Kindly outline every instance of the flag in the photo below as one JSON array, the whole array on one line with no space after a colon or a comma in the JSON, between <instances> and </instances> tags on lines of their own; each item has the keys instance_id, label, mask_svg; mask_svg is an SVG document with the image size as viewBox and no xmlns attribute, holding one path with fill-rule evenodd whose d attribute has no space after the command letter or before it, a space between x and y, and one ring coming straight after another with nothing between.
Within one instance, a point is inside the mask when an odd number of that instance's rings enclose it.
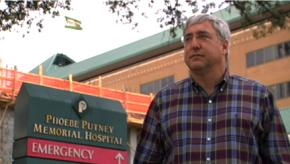
<instances>
[{"instance_id":1,"label":"flag","mask_svg":"<svg viewBox=\"0 0 290 164\"><path fill-rule=\"evenodd\" d=\"M66 23L65 27L68 28L74 29L77 30L82 30L81 23L82 22L76 19L65 16L66 22Z\"/></svg>"}]
</instances>

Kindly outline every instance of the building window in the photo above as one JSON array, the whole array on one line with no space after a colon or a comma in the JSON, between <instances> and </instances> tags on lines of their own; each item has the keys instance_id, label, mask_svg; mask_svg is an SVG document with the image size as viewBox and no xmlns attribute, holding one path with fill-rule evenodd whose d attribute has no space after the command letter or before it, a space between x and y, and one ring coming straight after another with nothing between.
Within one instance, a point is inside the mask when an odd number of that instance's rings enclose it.
<instances>
[{"instance_id":1,"label":"building window","mask_svg":"<svg viewBox=\"0 0 290 164\"><path fill-rule=\"evenodd\" d=\"M170 84L174 83L175 79L174 80L174 76L169 76L158 80L152 81L141 85L140 89L142 94L148 94L152 93L155 94L159 91L164 87Z\"/></svg>"},{"instance_id":2,"label":"building window","mask_svg":"<svg viewBox=\"0 0 290 164\"><path fill-rule=\"evenodd\" d=\"M247 57L247 67L250 67L255 65L255 52L252 52L248 54Z\"/></svg>"},{"instance_id":3,"label":"building window","mask_svg":"<svg viewBox=\"0 0 290 164\"><path fill-rule=\"evenodd\" d=\"M290 98L290 82L288 82L287 85L287 94Z\"/></svg>"},{"instance_id":4,"label":"building window","mask_svg":"<svg viewBox=\"0 0 290 164\"><path fill-rule=\"evenodd\" d=\"M278 55L278 51L276 47L274 46L266 48L264 50L264 61L267 62L272 61L278 58L277 53Z\"/></svg>"},{"instance_id":5,"label":"building window","mask_svg":"<svg viewBox=\"0 0 290 164\"><path fill-rule=\"evenodd\" d=\"M285 47L284 47L286 55L286 56L290 56L290 41L289 41L285 43L284 44Z\"/></svg>"},{"instance_id":6,"label":"building window","mask_svg":"<svg viewBox=\"0 0 290 164\"><path fill-rule=\"evenodd\" d=\"M269 88L273 95L276 100L277 98L277 100L285 98L290 97L290 80L289 82L281 83L269 86Z\"/></svg>"},{"instance_id":7,"label":"building window","mask_svg":"<svg viewBox=\"0 0 290 164\"><path fill-rule=\"evenodd\" d=\"M246 58L247 62L247 67L251 67L275 60L285 57L290 56L290 41L286 41L288 42L280 43L280 44L265 48L261 49L251 52L248 53Z\"/></svg>"}]
</instances>

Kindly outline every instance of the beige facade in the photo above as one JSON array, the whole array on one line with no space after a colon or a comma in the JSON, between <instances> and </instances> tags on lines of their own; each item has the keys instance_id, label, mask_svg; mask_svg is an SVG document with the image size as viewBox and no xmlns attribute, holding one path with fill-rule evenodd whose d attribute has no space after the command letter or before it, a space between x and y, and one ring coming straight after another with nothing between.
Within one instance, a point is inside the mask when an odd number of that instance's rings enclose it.
<instances>
[{"instance_id":1,"label":"beige facade","mask_svg":"<svg viewBox=\"0 0 290 164\"><path fill-rule=\"evenodd\" d=\"M257 50L281 43L290 41L290 30L280 30L259 39L253 38L253 31L247 28L246 30L238 31L232 33L232 38L229 61L231 74L236 74L247 77L251 79L256 80L268 86L286 82L290 82L290 57L289 55L283 58L271 61L248 68L246 61L248 53ZM128 66L118 70L87 81L87 82L106 87L140 93L142 84L154 81L170 76L174 76L174 80L177 81L184 79L188 76L188 70L183 61L183 49L179 49L165 54L162 54L158 57ZM277 103L279 108L290 107L290 97L286 97L278 100ZM98 82L101 78L101 83Z\"/></svg>"},{"instance_id":2,"label":"beige facade","mask_svg":"<svg viewBox=\"0 0 290 164\"><path fill-rule=\"evenodd\" d=\"M255 39L252 35L253 31L249 30L246 30L234 33L233 34L232 38L231 55L232 55L230 59L231 66L230 68L231 72L240 75L256 80L262 83L267 86L283 83L290 82L290 53L288 56L261 64L253 67L247 68L246 63L246 55L250 52L260 49L266 48L271 46L290 41L290 30L280 30L268 35L268 36L259 39ZM277 104L279 108L283 108L290 107L290 97L286 97L278 100Z\"/></svg>"},{"instance_id":3,"label":"beige facade","mask_svg":"<svg viewBox=\"0 0 290 164\"><path fill-rule=\"evenodd\" d=\"M188 74L187 68L183 62L183 50L177 50L167 54L163 54L162 56L145 61L141 63L137 63L129 67L124 68L120 70L102 76L102 86L110 88L119 89L134 92L140 93L140 86L145 83L157 80L165 77L174 75L175 80L180 80L186 77ZM96 79L98 83L98 78Z\"/></svg>"}]
</instances>

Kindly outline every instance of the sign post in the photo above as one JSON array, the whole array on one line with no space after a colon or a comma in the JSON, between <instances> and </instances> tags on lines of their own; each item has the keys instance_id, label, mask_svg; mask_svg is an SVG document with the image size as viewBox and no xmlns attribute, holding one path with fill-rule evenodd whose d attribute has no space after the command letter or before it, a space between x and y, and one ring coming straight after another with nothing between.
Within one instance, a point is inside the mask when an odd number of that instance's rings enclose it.
<instances>
[{"instance_id":1,"label":"sign post","mask_svg":"<svg viewBox=\"0 0 290 164\"><path fill-rule=\"evenodd\" d=\"M77 163L128 164L127 127L127 115L120 102L98 97L66 91L30 84L23 84L16 101L15 109L14 142L13 155L14 163L29 164L39 163L43 164L54 163L59 164L70 163Z\"/></svg>"}]
</instances>

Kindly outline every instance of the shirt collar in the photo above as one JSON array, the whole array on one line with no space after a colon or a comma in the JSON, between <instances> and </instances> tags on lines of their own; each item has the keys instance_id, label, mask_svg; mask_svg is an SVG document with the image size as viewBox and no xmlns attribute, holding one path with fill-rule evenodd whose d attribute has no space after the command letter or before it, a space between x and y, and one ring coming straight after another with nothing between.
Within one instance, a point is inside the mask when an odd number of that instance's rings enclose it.
<instances>
[{"instance_id":1,"label":"shirt collar","mask_svg":"<svg viewBox=\"0 0 290 164\"><path fill-rule=\"evenodd\" d=\"M230 76L228 69L229 68L226 68L224 73L223 76L222 80L218 83L217 82L216 89L217 89L222 92L225 88L228 82L229 82ZM200 86L195 80L194 82L194 79L190 77L189 80L190 78L190 83L192 84L194 92L198 93L199 92L201 87Z\"/></svg>"},{"instance_id":2,"label":"shirt collar","mask_svg":"<svg viewBox=\"0 0 290 164\"><path fill-rule=\"evenodd\" d=\"M222 91L223 91L228 83L230 78L230 74L228 68L226 68L224 73L223 78L217 85L218 88L219 86L219 90Z\"/></svg>"}]
</instances>

